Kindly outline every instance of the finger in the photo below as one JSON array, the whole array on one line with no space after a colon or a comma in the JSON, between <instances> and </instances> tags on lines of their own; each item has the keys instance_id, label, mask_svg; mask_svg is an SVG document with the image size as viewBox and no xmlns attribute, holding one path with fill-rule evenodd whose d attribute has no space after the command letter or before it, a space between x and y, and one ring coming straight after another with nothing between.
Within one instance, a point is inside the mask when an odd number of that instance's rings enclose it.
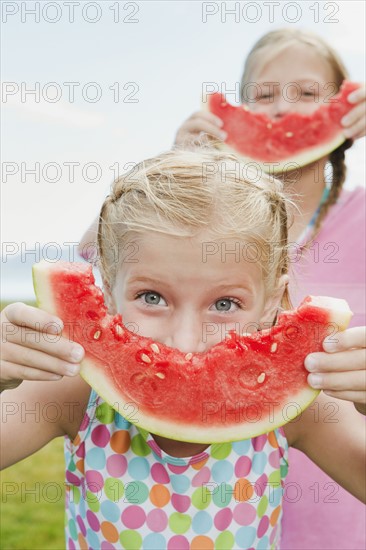
<instances>
[{"instance_id":1,"label":"finger","mask_svg":"<svg viewBox=\"0 0 366 550\"><path fill-rule=\"evenodd\" d=\"M332 353L344 350L348 350L352 348L366 348L366 326L360 327L355 327L348 329L344 331L339 331L336 335L325 338L323 342L323 349L328 353Z\"/></svg>"},{"instance_id":2,"label":"finger","mask_svg":"<svg viewBox=\"0 0 366 550\"><path fill-rule=\"evenodd\" d=\"M196 118L186 122L187 123L183 126L181 130L192 134L197 133L203 132L208 134L219 139L224 139L227 137L227 133L221 130L215 125L211 123L200 118Z\"/></svg>"},{"instance_id":3,"label":"finger","mask_svg":"<svg viewBox=\"0 0 366 550\"><path fill-rule=\"evenodd\" d=\"M13 303L6 308L6 316L8 321L13 324L19 326L25 326L37 330L39 330L53 334L57 334L61 332L63 328L63 324L60 319L42 310L19 302L20 303Z\"/></svg>"},{"instance_id":4,"label":"finger","mask_svg":"<svg viewBox=\"0 0 366 550\"><path fill-rule=\"evenodd\" d=\"M366 99L366 87L362 85L361 87L354 91L350 93L347 97L347 101L351 103L357 103L361 101Z\"/></svg>"},{"instance_id":5,"label":"finger","mask_svg":"<svg viewBox=\"0 0 366 550\"><path fill-rule=\"evenodd\" d=\"M217 139L212 137L211 135L203 132L198 133L200 134L191 134L191 135L193 139L193 144L196 146L211 146L213 141L217 141Z\"/></svg>"},{"instance_id":6,"label":"finger","mask_svg":"<svg viewBox=\"0 0 366 550\"><path fill-rule=\"evenodd\" d=\"M352 349L347 351L329 354L331 353L319 352L310 354L305 358L304 365L309 372L340 372L344 371L349 373L353 371L361 370L365 370L366 360L365 350L361 349Z\"/></svg>"},{"instance_id":7,"label":"finger","mask_svg":"<svg viewBox=\"0 0 366 550\"><path fill-rule=\"evenodd\" d=\"M72 376L78 374L79 370L79 365L74 363L70 363L56 357L53 357L48 354L29 348L15 344L10 344L6 350L6 361L15 364L21 365L27 368L36 369L54 374Z\"/></svg>"},{"instance_id":8,"label":"finger","mask_svg":"<svg viewBox=\"0 0 366 550\"><path fill-rule=\"evenodd\" d=\"M26 328L17 327L17 332L7 339L8 344L16 344L20 347L29 348L42 352L46 354L63 360L69 362L78 363L82 360L84 353L82 346L70 340L59 335L54 335L43 333Z\"/></svg>"},{"instance_id":9,"label":"finger","mask_svg":"<svg viewBox=\"0 0 366 550\"><path fill-rule=\"evenodd\" d=\"M366 127L365 116L364 118L357 121L351 126L343 130L343 133L347 139L357 139L358 137L362 137L365 135L366 131Z\"/></svg>"},{"instance_id":10,"label":"finger","mask_svg":"<svg viewBox=\"0 0 366 550\"><path fill-rule=\"evenodd\" d=\"M358 404L365 404L366 402L365 396L365 392L359 391L340 391L324 390L324 393L329 396L344 400L351 401Z\"/></svg>"},{"instance_id":11,"label":"finger","mask_svg":"<svg viewBox=\"0 0 366 550\"><path fill-rule=\"evenodd\" d=\"M346 114L341 120L341 124L346 127L352 126L354 123L361 119L362 122L364 122L364 118L366 109L366 103L364 102L363 102L352 108L353 109Z\"/></svg>"},{"instance_id":12,"label":"finger","mask_svg":"<svg viewBox=\"0 0 366 550\"><path fill-rule=\"evenodd\" d=\"M16 380L20 382L24 380L42 380L47 381L58 380L62 378L62 376L44 371L34 368L30 368L26 366L17 364L10 363L6 361L3 361L3 367L13 374L12 375L11 381ZM6 377L4 380L4 386L6 386Z\"/></svg>"},{"instance_id":13,"label":"finger","mask_svg":"<svg viewBox=\"0 0 366 550\"><path fill-rule=\"evenodd\" d=\"M325 373L313 373L309 374L307 379L310 386L316 389L322 389L325 391L331 390L332 391L355 391L366 392L366 371L347 371L349 372Z\"/></svg>"},{"instance_id":14,"label":"finger","mask_svg":"<svg viewBox=\"0 0 366 550\"><path fill-rule=\"evenodd\" d=\"M198 111L191 116L189 120L197 119L201 119L214 125L218 126L219 128L223 126L223 122L219 117L208 111Z\"/></svg>"}]
</instances>

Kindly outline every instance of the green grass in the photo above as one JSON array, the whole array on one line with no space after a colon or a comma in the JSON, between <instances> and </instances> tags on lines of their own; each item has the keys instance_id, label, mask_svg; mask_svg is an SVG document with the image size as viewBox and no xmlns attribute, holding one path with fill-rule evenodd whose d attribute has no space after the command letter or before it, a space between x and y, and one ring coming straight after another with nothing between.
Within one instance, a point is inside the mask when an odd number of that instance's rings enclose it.
<instances>
[{"instance_id":1,"label":"green grass","mask_svg":"<svg viewBox=\"0 0 366 550\"><path fill-rule=\"evenodd\" d=\"M65 548L64 533L64 514L65 506L63 446L63 438L57 438L40 451L28 458L2 471L0 475L1 487L1 501L0 546L2 550L41 550L61 550Z\"/></svg>"},{"instance_id":2,"label":"green grass","mask_svg":"<svg viewBox=\"0 0 366 550\"><path fill-rule=\"evenodd\" d=\"M8 468L0 473L1 500L0 513L0 549L5 550L61 550L65 549L64 530L64 513L65 507L63 443L63 438L57 438L37 453ZM5 307L8 303L2 302L1 309ZM35 305L35 302L28 302L29 305Z\"/></svg>"}]
</instances>

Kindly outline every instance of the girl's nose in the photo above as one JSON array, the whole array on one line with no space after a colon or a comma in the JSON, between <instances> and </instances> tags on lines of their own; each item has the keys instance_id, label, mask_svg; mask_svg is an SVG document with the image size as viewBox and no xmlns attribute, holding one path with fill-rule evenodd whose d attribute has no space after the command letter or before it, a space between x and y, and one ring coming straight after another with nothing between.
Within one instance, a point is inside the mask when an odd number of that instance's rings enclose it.
<instances>
[{"instance_id":1,"label":"girl's nose","mask_svg":"<svg viewBox=\"0 0 366 550\"><path fill-rule=\"evenodd\" d=\"M175 319L170 331L166 338L165 344L171 347L178 349L184 353L203 352L209 347L207 343L204 342L203 333L203 324L199 318L195 317L189 312L186 313L179 316Z\"/></svg>"},{"instance_id":2,"label":"girl's nose","mask_svg":"<svg viewBox=\"0 0 366 550\"><path fill-rule=\"evenodd\" d=\"M272 108L272 118L277 119L281 118L292 110L294 104L290 102L288 98L284 97L283 98L282 95L275 99L273 103Z\"/></svg>"},{"instance_id":3,"label":"girl's nose","mask_svg":"<svg viewBox=\"0 0 366 550\"><path fill-rule=\"evenodd\" d=\"M287 114L298 110L298 103L301 98L301 89L294 83L289 82L285 85L281 86L277 94L274 95L274 98L271 111L272 111L272 118L280 118Z\"/></svg>"}]
</instances>

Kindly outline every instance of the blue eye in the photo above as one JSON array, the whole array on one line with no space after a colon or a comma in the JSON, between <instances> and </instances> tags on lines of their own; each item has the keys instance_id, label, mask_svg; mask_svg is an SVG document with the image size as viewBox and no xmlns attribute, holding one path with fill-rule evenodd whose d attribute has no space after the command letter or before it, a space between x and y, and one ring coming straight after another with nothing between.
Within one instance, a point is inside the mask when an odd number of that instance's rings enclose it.
<instances>
[{"instance_id":1,"label":"blue eye","mask_svg":"<svg viewBox=\"0 0 366 550\"><path fill-rule=\"evenodd\" d=\"M222 298L218 300L213 304L217 312L233 312L237 310L238 308L242 310L243 307L240 301L236 299L232 298Z\"/></svg>"},{"instance_id":2,"label":"blue eye","mask_svg":"<svg viewBox=\"0 0 366 550\"><path fill-rule=\"evenodd\" d=\"M160 301L161 297L158 293L151 292L147 292L144 294L145 298L145 302L152 305L158 305Z\"/></svg>"},{"instance_id":3,"label":"blue eye","mask_svg":"<svg viewBox=\"0 0 366 550\"><path fill-rule=\"evenodd\" d=\"M231 307L232 303L230 300L226 299L221 299L214 303L218 311L229 311Z\"/></svg>"},{"instance_id":4,"label":"blue eye","mask_svg":"<svg viewBox=\"0 0 366 550\"><path fill-rule=\"evenodd\" d=\"M152 291L148 291L140 293L136 297L137 299L141 299L143 305L152 306L158 306L167 305L166 302L160 294L156 292Z\"/></svg>"}]
</instances>

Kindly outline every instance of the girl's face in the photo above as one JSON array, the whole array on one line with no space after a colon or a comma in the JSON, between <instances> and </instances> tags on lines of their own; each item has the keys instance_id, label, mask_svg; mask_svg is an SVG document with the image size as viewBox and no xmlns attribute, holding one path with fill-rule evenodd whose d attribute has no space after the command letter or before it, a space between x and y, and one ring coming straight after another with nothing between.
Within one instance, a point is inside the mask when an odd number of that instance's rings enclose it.
<instances>
[{"instance_id":1,"label":"girl's face","mask_svg":"<svg viewBox=\"0 0 366 550\"><path fill-rule=\"evenodd\" d=\"M224 339L228 330L234 330L239 333L255 331L259 323L272 322L283 292L284 285L271 300L265 300L265 290L259 264L246 261L244 243L232 240L213 243L211 238L186 238L169 236L164 234L150 233L135 242L136 253L131 262L123 262L118 272L113 294L116 309L122 316L125 324L134 323L138 328L138 334L179 349L183 352L202 352Z\"/></svg>"},{"instance_id":2,"label":"girl's face","mask_svg":"<svg viewBox=\"0 0 366 550\"><path fill-rule=\"evenodd\" d=\"M272 119L278 119L288 113L295 112L302 114L312 114L323 103L328 103L331 96L337 92L332 69L311 47L299 44L287 48L269 61L258 70L254 70L250 77L251 85L247 85L244 91L244 99L252 111L264 113Z\"/></svg>"}]
</instances>

